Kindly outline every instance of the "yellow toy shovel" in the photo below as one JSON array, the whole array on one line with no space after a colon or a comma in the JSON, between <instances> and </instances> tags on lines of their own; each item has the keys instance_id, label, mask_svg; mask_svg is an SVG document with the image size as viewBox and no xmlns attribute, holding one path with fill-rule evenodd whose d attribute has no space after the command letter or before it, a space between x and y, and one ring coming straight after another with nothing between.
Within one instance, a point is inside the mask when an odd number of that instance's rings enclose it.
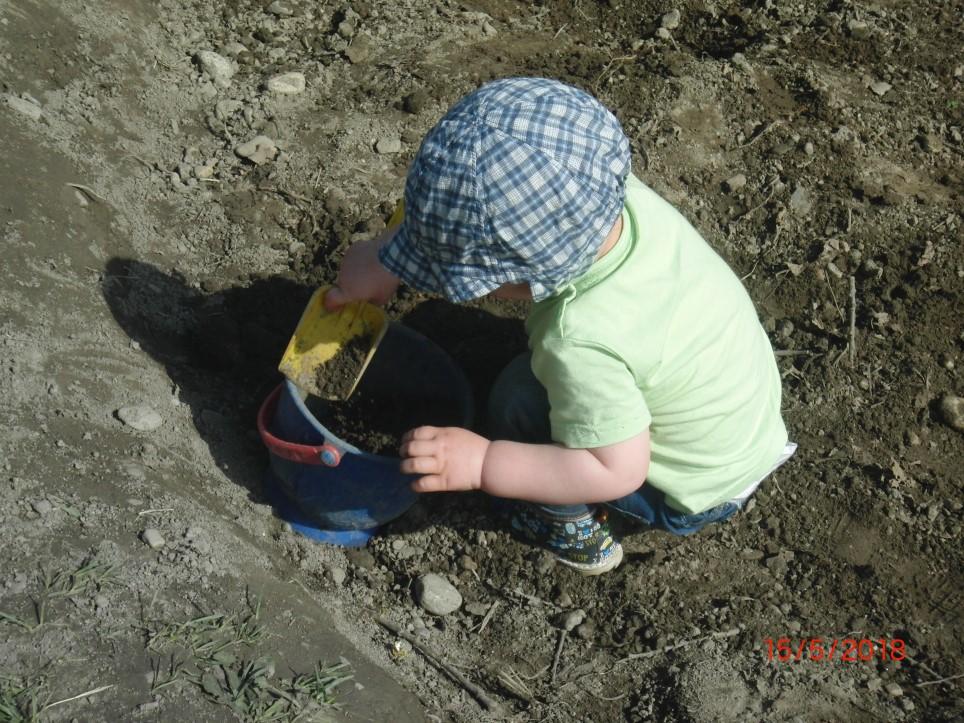
<instances>
[{"instance_id":1,"label":"yellow toy shovel","mask_svg":"<svg viewBox=\"0 0 964 723\"><path fill-rule=\"evenodd\" d=\"M387 317L381 308L366 302L352 302L333 312L326 311L323 298L331 286L323 286L312 295L290 340L278 369L300 388L312 395L329 400L345 400L352 394L388 327Z\"/></svg>"}]
</instances>

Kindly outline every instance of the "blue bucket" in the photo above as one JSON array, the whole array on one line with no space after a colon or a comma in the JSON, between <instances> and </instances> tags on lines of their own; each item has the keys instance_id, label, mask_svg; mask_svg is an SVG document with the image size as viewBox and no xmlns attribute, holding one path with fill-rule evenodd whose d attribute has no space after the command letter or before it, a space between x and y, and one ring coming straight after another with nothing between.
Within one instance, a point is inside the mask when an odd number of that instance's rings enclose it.
<instances>
[{"instance_id":1,"label":"blue bucket","mask_svg":"<svg viewBox=\"0 0 964 723\"><path fill-rule=\"evenodd\" d=\"M409 486L416 476L400 473L398 457L369 453L343 440L325 426L328 403L312 397L306 401L305 393L288 379L271 393L258 412L258 429L269 452L270 466L266 481L266 490L279 515L299 532L320 541L349 546L364 546L382 525L404 514L418 498ZM420 408L428 398L434 418L421 418L415 412L412 425L470 426L473 415L472 392L463 373L443 350L418 332L392 321L355 394L361 393L377 399L408 398Z\"/></svg>"}]
</instances>

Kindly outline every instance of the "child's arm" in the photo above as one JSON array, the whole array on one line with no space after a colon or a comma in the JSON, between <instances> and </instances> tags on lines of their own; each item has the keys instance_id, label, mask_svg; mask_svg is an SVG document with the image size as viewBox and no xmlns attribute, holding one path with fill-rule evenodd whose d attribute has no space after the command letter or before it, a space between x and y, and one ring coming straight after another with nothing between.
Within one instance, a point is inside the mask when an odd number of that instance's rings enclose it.
<instances>
[{"instance_id":1,"label":"child's arm","mask_svg":"<svg viewBox=\"0 0 964 723\"><path fill-rule=\"evenodd\" d=\"M403 472L423 475L413 485L414 490L420 492L481 490L493 495L548 504L570 504L609 501L632 493L643 483L648 472L650 453L649 429L623 442L592 449L571 449L551 444L528 444L499 440L493 442L462 428L419 427L405 434L401 448Z\"/></svg>"},{"instance_id":2,"label":"child's arm","mask_svg":"<svg viewBox=\"0 0 964 723\"><path fill-rule=\"evenodd\" d=\"M397 229L396 225L374 239L359 241L350 246L343 257L335 284L326 294L324 302L327 310L332 311L351 301L363 300L381 304L387 303L394 295L400 283L399 279L381 264L378 258L378 250L390 241Z\"/></svg>"}]
</instances>

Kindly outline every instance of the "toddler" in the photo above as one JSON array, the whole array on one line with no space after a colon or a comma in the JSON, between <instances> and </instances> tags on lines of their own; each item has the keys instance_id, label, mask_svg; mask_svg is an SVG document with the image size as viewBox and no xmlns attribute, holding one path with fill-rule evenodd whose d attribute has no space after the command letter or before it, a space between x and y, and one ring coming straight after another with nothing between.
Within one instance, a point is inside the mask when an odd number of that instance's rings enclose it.
<instances>
[{"instance_id":1,"label":"toddler","mask_svg":"<svg viewBox=\"0 0 964 723\"><path fill-rule=\"evenodd\" d=\"M606 521L607 507L647 525L683 535L733 516L767 475L793 454L780 412L781 382L772 350L747 293L734 273L673 207L630 174L630 147L617 119L589 94L555 80L513 77L488 83L456 103L424 139L406 178L403 221L378 239L356 243L347 252L326 303L332 309L354 299L387 303L401 282L457 303L486 296L533 301L526 323L530 351L511 362L498 377L489 398L489 439L463 428L420 427L407 432L401 442L402 471L420 476L412 487L419 492L477 490L518 501L511 524L523 536L549 549L562 563L591 576L618 566L623 554Z\"/></svg>"}]
</instances>

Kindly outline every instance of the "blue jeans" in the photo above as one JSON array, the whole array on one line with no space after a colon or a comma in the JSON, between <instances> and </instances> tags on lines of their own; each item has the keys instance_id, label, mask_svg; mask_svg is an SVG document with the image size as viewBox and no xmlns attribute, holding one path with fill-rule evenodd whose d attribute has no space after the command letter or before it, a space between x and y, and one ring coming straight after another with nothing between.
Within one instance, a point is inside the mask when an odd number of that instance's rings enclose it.
<instances>
[{"instance_id":1,"label":"blue jeans","mask_svg":"<svg viewBox=\"0 0 964 723\"><path fill-rule=\"evenodd\" d=\"M529 352L518 356L505 367L495 382L488 401L488 431L492 438L539 444L551 442L548 399L545 389L532 373ZM643 484L638 490L624 497L604 503L609 507L650 527L663 529L677 535L692 534L708 524L728 519L741 508L742 502L728 501L703 512L692 514L679 511L669 505L663 492L648 484ZM538 509L551 516L571 517L590 513L592 508L585 504L571 505L537 505Z\"/></svg>"}]
</instances>

